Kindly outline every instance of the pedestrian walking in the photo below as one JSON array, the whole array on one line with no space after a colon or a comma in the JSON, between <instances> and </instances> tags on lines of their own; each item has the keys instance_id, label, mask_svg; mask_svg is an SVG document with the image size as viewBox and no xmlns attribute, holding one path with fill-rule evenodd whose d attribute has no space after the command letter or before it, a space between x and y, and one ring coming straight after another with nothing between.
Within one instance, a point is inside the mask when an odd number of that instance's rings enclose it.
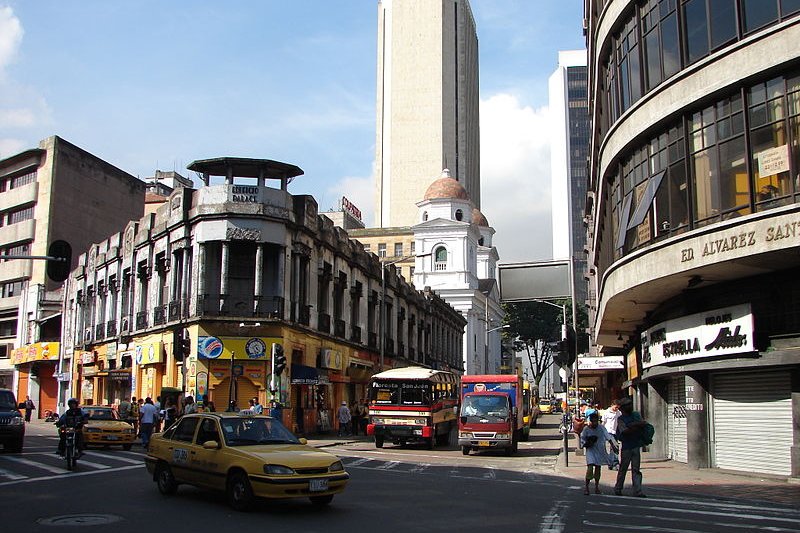
<instances>
[{"instance_id":1,"label":"pedestrian walking","mask_svg":"<svg viewBox=\"0 0 800 533\"><path fill-rule=\"evenodd\" d=\"M345 436L350 435L350 423L352 419L351 413L346 401L342 401L341 405L338 410L337 414L339 425L338 436Z\"/></svg>"},{"instance_id":2,"label":"pedestrian walking","mask_svg":"<svg viewBox=\"0 0 800 533\"><path fill-rule=\"evenodd\" d=\"M620 416L617 421L617 435L621 443L620 463L614 491L615 495L621 495L628 468L630 468L632 480L634 497L646 497L642 490L642 474L640 469L642 440L647 423L638 412L633 410L633 401L629 398L622 398L619 403Z\"/></svg>"},{"instance_id":3,"label":"pedestrian walking","mask_svg":"<svg viewBox=\"0 0 800 533\"><path fill-rule=\"evenodd\" d=\"M202 404L204 412L215 412L215 406L213 402L214 401L210 401L207 394L202 395Z\"/></svg>"},{"instance_id":4,"label":"pedestrian walking","mask_svg":"<svg viewBox=\"0 0 800 533\"><path fill-rule=\"evenodd\" d=\"M31 400L30 396L26 396L26 399L24 403L24 407L25 413L24 417L26 422L30 422L31 420L32 411L36 409L34 402Z\"/></svg>"},{"instance_id":5,"label":"pedestrian walking","mask_svg":"<svg viewBox=\"0 0 800 533\"><path fill-rule=\"evenodd\" d=\"M361 406L359 402L354 402L354 403L351 409L351 426L353 435L358 435L362 418Z\"/></svg>"},{"instance_id":6,"label":"pedestrian walking","mask_svg":"<svg viewBox=\"0 0 800 533\"><path fill-rule=\"evenodd\" d=\"M194 400L194 396L189 395L185 397L184 404L184 409L183 411L184 415L188 414L197 413L197 405Z\"/></svg>"},{"instance_id":7,"label":"pedestrian walking","mask_svg":"<svg viewBox=\"0 0 800 533\"><path fill-rule=\"evenodd\" d=\"M177 417L177 408L175 404L171 398L167 398L164 411L164 422L163 426L165 431L176 421Z\"/></svg>"},{"instance_id":8,"label":"pedestrian walking","mask_svg":"<svg viewBox=\"0 0 800 533\"><path fill-rule=\"evenodd\" d=\"M151 398L147 396L140 410L140 431L143 447L147 447L155 424L158 417L158 412Z\"/></svg>"},{"instance_id":9,"label":"pedestrian walking","mask_svg":"<svg viewBox=\"0 0 800 533\"><path fill-rule=\"evenodd\" d=\"M617 425L617 421L621 414L619 410L618 400L614 400L609 408L605 412L602 417L602 423L608 433L616 439Z\"/></svg>"},{"instance_id":10,"label":"pedestrian walking","mask_svg":"<svg viewBox=\"0 0 800 533\"><path fill-rule=\"evenodd\" d=\"M610 443L613 449L613 438L609 435L604 426L599 424L599 413L594 408L586 410L584 414L588 423L584 426L579 438L581 447L585 449L585 454L587 467L585 479L585 486L584 495L590 494L589 486L592 479L594 480L594 490L596 494L602 494L599 485L602 469L602 465L608 464L609 460L606 446L606 442Z\"/></svg>"},{"instance_id":11,"label":"pedestrian walking","mask_svg":"<svg viewBox=\"0 0 800 533\"><path fill-rule=\"evenodd\" d=\"M366 436L368 431L366 430L369 419L369 408L368 403L366 399L361 399L361 409L362 413L361 424L361 432Z\"/></svg>"}]
</instances>

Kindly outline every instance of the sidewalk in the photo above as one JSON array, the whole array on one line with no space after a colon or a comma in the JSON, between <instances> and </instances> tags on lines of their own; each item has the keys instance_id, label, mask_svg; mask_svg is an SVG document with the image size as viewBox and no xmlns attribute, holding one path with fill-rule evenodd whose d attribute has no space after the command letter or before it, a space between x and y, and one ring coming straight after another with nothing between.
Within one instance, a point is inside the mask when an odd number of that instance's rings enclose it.
<instances>
[{"instance_id":1,"label":"sidewalk","mask_svg":"<svg viewBox=\"0 0 800 533\"><path fill-rule=\"evenodd\" d=\"M652 490L676 492L683 494L699 494L727 499L757 500L763 502L798 507L800 503L800 482L779 477L763 474L722 470L714 468L695 469L677 461L651 458L644 451L641 467L644 491ZM586 470L585 456L577 456L574 449L575 439L570 437L569 467L565 466L563 451L556 466L556 473L583 483ZM604 467L601 474L601 489L608 494L612 493L617 473ZM629 469L623 494L631 495L631 474Z\"/></svg>"}]
</instances>

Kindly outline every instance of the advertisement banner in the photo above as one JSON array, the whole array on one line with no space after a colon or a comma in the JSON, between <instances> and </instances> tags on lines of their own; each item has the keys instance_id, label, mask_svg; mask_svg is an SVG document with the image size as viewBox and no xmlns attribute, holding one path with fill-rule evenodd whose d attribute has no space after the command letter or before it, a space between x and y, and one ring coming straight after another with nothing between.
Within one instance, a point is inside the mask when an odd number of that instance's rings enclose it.
<instances>
[{"instance_id":1,"label":"advertisement banner","mask_svg":"<svg viewBox=\"0 0 800 533\"><path fill-rule=\"evenodd\" d=\"M144 365L164 362L164 354L163 345L159 340L158 342L142 343L136 343L134 348L135 358L136 365Z\"/></svg>"},{"instance_id":2,"label":"advertisement banner","mask_svg":"<svg viewBox=\"0 0 800 533\"><path fill-rule=\"evenodd\" d=\"M343 367L343 357L341 351L326 348L320 349L320 367L335 370L342 371Z\"/></svg>"},{"instance_id":3,"label":"advertisement banner","mask_svg":"<svg viewBox=\"0 0 800 533\"><path fill-rule=\"evenodd\" d=\"M232 351L236 360L269 360L273 344L282 342L282 338L260 337L227 337L199 336L197 350L199 359L230 360Z\"/></svg>"},{"instance_id":4,"label":"advertisement banner","mask_svg":"<svg viewBox=\"0 0 800 533\"><path fill-rule=\"evenodd\" d=\"M578 357L578 370L621 370L625 368L623 362L623 356L609 356L605 357Z\"/></svg>"},{"instance_id":5,"label":"advertisement banner","mask_svg":"<svg viewBox=\"0 0 800 533\"><path fill-rule=\"evenodd\" d=\"M46 360L58 360L60 342L40 342L24 346L13 350L11 360L14 365L35 361Z\"/></svg>"},{"instance_id":6,"label":"advertisement banner","mask_svg":"<svg viewBox=\"0 0 800 533\"><path fill-rule=\"evenodd\" d=\"M690 315L666 321L647 330L641 334L642 356L643 368L674 362L727 355L735 355L754 351L753 334L753 319L749 303Z\"/></svg>"}]
</instances>

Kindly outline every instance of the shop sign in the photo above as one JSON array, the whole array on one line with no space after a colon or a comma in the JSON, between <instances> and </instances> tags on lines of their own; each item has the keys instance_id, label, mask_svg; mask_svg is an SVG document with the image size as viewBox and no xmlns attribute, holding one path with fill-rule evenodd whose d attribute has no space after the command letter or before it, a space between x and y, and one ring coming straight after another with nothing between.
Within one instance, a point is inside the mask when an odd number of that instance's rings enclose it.
<instances>
[{"instance_id":1,"label":"shop sign","mask_svg":"<svg viewBox=\"0 0 800 533\"><path fill-rule=\"evenodd\" d=\"M23 346L12 351L12 364L17 365L34 361L47 360L54 360L58 358L60 343L56 342L41 342Z\"/></svg>"},{"instance_id":2,"label":"shop sign","mask_svg":"<svg viewBox=\"0 0 800 533\"><path fill-rule=\"evenodd\" d=\"M609 356L605 357L578 357L578 370L621 370L624 368L623 361L623 356Z\"/></svg>"},{"instance_id":3,"label":"shop sign","mask_svg":"<svg viewBox=\"0 0 800 533\"><path fill-rule=\"evenodd\" d=\"M749 303L695 314L663 322L643 332L641 336L642 354L642 364L644 368L673 362L728 355L734 355L754 351L753 336L753 319Z\"/></svg>"},{"instance_id":4,"label":"shop sign","mask_svg":"<svg viewBox=\"0 0 800 533\"><path fill-rule=\"evenodd\" d=\"M59 372L54 374L54 376L58 382L68 382L72 379L69 372Z\"/></svg>"},{"instance_id":5,"label":"shop sign","mask_svg":"<svg viewBox=\"0 0 800 533\"><path fill-rule=\"evenodd\" d=\"M141 365L160 363L164 362L162 344L161 342L136 344L134 350L136 364Z\"/></svg>"},{"instance_id":6,"label":"shop sign","mask_svg":"<svg viewBox=\"0 0 800 533\"><path fill-rule=\"evenodd\" d=\"M130 381L131 377L131 372L126 371L122 370L112 370L108 372L108 378L115 381Z\"/></svg>"},{"instance_id":7,"label":"shop sign","mask_svg":"<svg viewBox=\"0 0 800 533\"><path fill-rule=\"evenodd\" d=\"M106 345L106 359L110 361L117 359L117 342L113 342Z\"/></svg>"},{"instance_id":8,"label":"shop sign","mask_svg":"<svg viewBox=\"0 0 800 533\"><path fill-rule=\"evenodd\" d=\"M88 366L83 368L83 376L86 377L91 377L97 375L98 371L98 367Z\"/></svg>"},{"instance_id":9,"label":"shop sign","mask_svg":"<svg viewBox=\"0 0 800 533\"><path fill-rule=\"evenodd\" d=\"M82 398L90 400L94 399L93 398L94 384L92 380L84 380L81 388L82 394Z\"/></svg>"},{"instance_id":10,"label":"shop sign","mask_svg":"<svg viewBox=\"0 0 800 533\"><path fill-rule=\"evenodd\" d=\"M320 367L340 371L343 369L343 359L341 351L325 348L320 350Z\"/></svg>"},{"instance_id":11,"label":"shop sign","mask_svg":"<svg viewBox=\"0 0 800 533\"><path fill-rule=\"evenodd\" d=\"M269 360L273 343L282 343L283 339L276 337L229 337L199 336L197 350L199 359L209 359L230 360L232 352L236 360L245 360L264 361Z\"/></svg>"},{"instance_id":12,"label":"shop sign","mask_svg":"<svg viewBox=\"0 0 800 533\"><path fill-rule=\"evenodd\" d=\"M95 363L95 356L94 352L80 352L80 360L82 365L91 365Z\"/></svg>"}]
</instances>

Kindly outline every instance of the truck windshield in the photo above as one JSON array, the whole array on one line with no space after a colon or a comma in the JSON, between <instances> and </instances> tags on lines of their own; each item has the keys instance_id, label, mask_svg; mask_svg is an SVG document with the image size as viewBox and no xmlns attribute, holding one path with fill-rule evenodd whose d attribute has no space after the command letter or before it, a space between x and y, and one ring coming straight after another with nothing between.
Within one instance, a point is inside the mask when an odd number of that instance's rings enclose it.
<instances>
[{"instance_id":1,"label":"truck windshield","mask_svg":"<svg viewBox=\"0 0 800 533\"><path fill-rule=\"evenodd\" d=\"M370 390L370 399L374 404L381 405L431 405L430 383L402 382L374 382Z\"/></svg>"},{"instance_id":2,"label":"truck windshield","mask_svg":"<svg viewBox=\"0 0 800 533\"><path fill-rule=\"evenodd\" d=\"M461 412L461 416L492 419L507 419L510 411L509 406L508 397L504 395L483 395L479 396L465 396L463 403Z\"/></svg>"}]
</instances>

